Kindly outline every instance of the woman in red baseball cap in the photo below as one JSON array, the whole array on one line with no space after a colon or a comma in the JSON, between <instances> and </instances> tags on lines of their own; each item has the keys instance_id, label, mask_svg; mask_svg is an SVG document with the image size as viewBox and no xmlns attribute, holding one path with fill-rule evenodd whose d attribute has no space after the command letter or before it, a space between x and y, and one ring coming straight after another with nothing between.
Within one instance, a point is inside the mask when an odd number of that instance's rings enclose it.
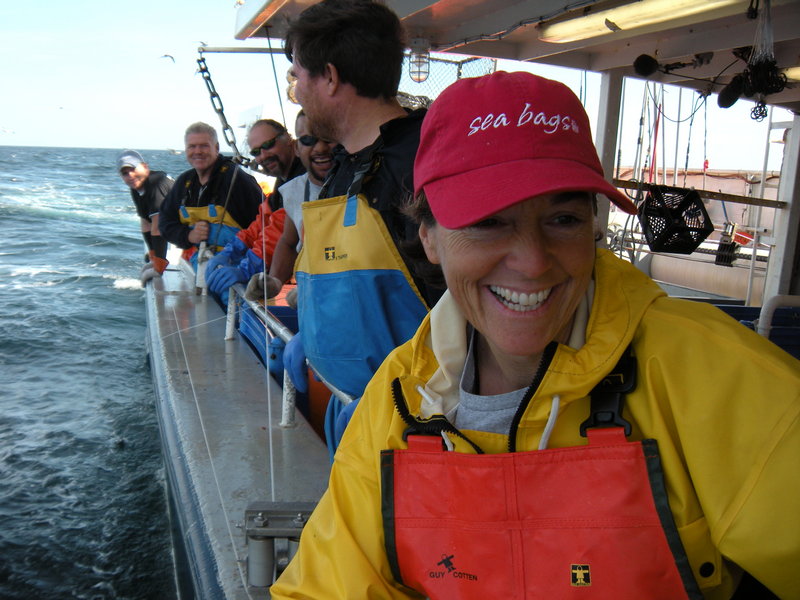
<instances>
[{"instance_id":1,"label":"woman in red baseball cap","mask_svg":"<svg viewBox=\"0 0 800 600\"><path fill-rule=\"evenodd\" d=\"M534 598L629 599L731 598L746 571L780 597L800 597L800 581L793 573L800 555L797 460L800 450L800 364L777 347L709 305L668 298L660 287L637 269L598 246L597 198L600 193L627 213L636 207L604 179L584 109L565 85L528 73L500 73L454 83L435 101L425 119L414 174L416 196L408 211L418 219L423 250L449 288L413 338L390 355L369 384L337 451L328 489L304 530L298 553L271 591L273 598Z\"/></svg>"}]
</instances>

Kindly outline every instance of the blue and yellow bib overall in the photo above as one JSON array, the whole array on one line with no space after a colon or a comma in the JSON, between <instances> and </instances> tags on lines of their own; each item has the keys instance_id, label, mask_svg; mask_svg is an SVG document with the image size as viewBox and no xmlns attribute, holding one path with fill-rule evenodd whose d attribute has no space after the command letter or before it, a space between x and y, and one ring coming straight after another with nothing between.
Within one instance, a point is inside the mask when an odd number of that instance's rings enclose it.
<instances>
[{"instance_id":1,"label":"blue and yellow bib overall","mask_svg":"<svg viewBox=\"0 0 800 600\"><path fill-rule=\"evenodd\" d=\"M184 194L179 211L180 223L191 226L200 221L207 221L209 225L208 247L215 253L221 250L234 238L241 227L226 209L238 172L238 168L233 174L233 178L230 183L225 205L221 206L214 204L214 200L217 198L221 179L217 178L214 188L211 192L211 203L204 206L187 207L186 202L193 181L191 177L186 181ZM194 246L183 253L184 258L191 261L193 267L197 268L197 257ZM229 167L224 164L219 171L220 177Z\"/></svg>"},{"instance_id":2,"label":"blue and yellow bib overall","mask_svg":"<svg viewBox=\"0 0 800 600\"><path fill-rule=\"evenodd\" d=\"M413 335L428 310L379 212L369 206L363 195L350 194L303 204L303 246L296 263L295 276L297 281L299 325L307 358L321 376L346 393L358 397L388 353Z\"/></svg>"},{"instance_id":3,"label":"blue and yellow bib overall","mask_svg":"<svg viewBox=\"0 0 800 600\"><path fill-rule=\"evenodd\" d=\"M238 224L223 207L213 204L205 206L191 207L181 205L179 211L180 222L186 225L191 226L201 221L207 221L209 225L209 235L207 241L208 245L215 253L221 250L229 242L233 239L241 228Z\"/></svg>"}]
</instances>

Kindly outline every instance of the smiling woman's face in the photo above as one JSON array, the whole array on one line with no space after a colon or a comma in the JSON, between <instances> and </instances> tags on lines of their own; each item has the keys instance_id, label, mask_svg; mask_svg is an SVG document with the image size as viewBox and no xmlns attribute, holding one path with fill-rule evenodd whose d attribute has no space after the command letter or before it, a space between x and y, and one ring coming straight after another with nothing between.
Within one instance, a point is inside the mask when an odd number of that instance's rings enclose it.
<instances>
[{"instance_id":1,"label":"smiling woman's face","mask_svg":"<svg viewBox=\"0 0 800 600\"><path fill-rule=\"evenodd\" d=\"M591 196L585 193L543 195L520 202L473 225L458 229L448 229L440 225L421 225L420 236L430 261L441 265L449 290L466 318L484 338L498 363L528 357L536 364L540 354L550 341L567 342L575 312L590 283L595 259L594 214Z\"/></svg>"}]
</instances>

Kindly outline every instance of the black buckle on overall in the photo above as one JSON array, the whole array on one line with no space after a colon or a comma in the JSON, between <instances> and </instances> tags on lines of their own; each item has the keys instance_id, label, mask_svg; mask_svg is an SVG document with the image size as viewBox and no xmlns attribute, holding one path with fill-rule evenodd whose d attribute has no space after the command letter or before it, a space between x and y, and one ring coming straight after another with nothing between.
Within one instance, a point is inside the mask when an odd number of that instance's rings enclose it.
<instances>
[{"instance_id":1,"label":"black buckle on overall","mask_svg":"<svg viewBox=\"0 0 800 600\"><path fill-rule=\"evenodd\" d=\"M586 430L590 428L600 428L623 427L626 437L631 434L632 426L622 415L625 395L633 391L637 385L636 374L636 360L632 349L630 345L614 368L590 393L591 399L590 416L580 426L580 435L586 438Z\"/></svg>"}]
</instances>

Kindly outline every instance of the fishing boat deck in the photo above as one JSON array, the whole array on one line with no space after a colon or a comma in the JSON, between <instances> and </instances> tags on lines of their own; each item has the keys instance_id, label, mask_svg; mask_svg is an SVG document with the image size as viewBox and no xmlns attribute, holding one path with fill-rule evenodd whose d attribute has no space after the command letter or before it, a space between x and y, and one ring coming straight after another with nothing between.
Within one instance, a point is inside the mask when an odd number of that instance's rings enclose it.
<instances>
[{"instance_id":1,"label":"fishing boat deck","mask_svg":"<svg viewBox=\"0 0 800 600\"><path fill-rule=\"evenodd\" d=\"M241 335L225 341L225 313L212 297L195 294L194 283L182 271L170 268L162 278L156 278L146 291L149 352L174 523L180 536L196 596L204 598L268 598L267 589L249 586L244 562L248 551L245 532L241 527L247 507L255 502L316 502L326 487L329 463L326 447L300 414L292 428L281 427L281 390ZM301 469L297 467L299 454L303 457Z\"/></svg>"}]
</instances>

